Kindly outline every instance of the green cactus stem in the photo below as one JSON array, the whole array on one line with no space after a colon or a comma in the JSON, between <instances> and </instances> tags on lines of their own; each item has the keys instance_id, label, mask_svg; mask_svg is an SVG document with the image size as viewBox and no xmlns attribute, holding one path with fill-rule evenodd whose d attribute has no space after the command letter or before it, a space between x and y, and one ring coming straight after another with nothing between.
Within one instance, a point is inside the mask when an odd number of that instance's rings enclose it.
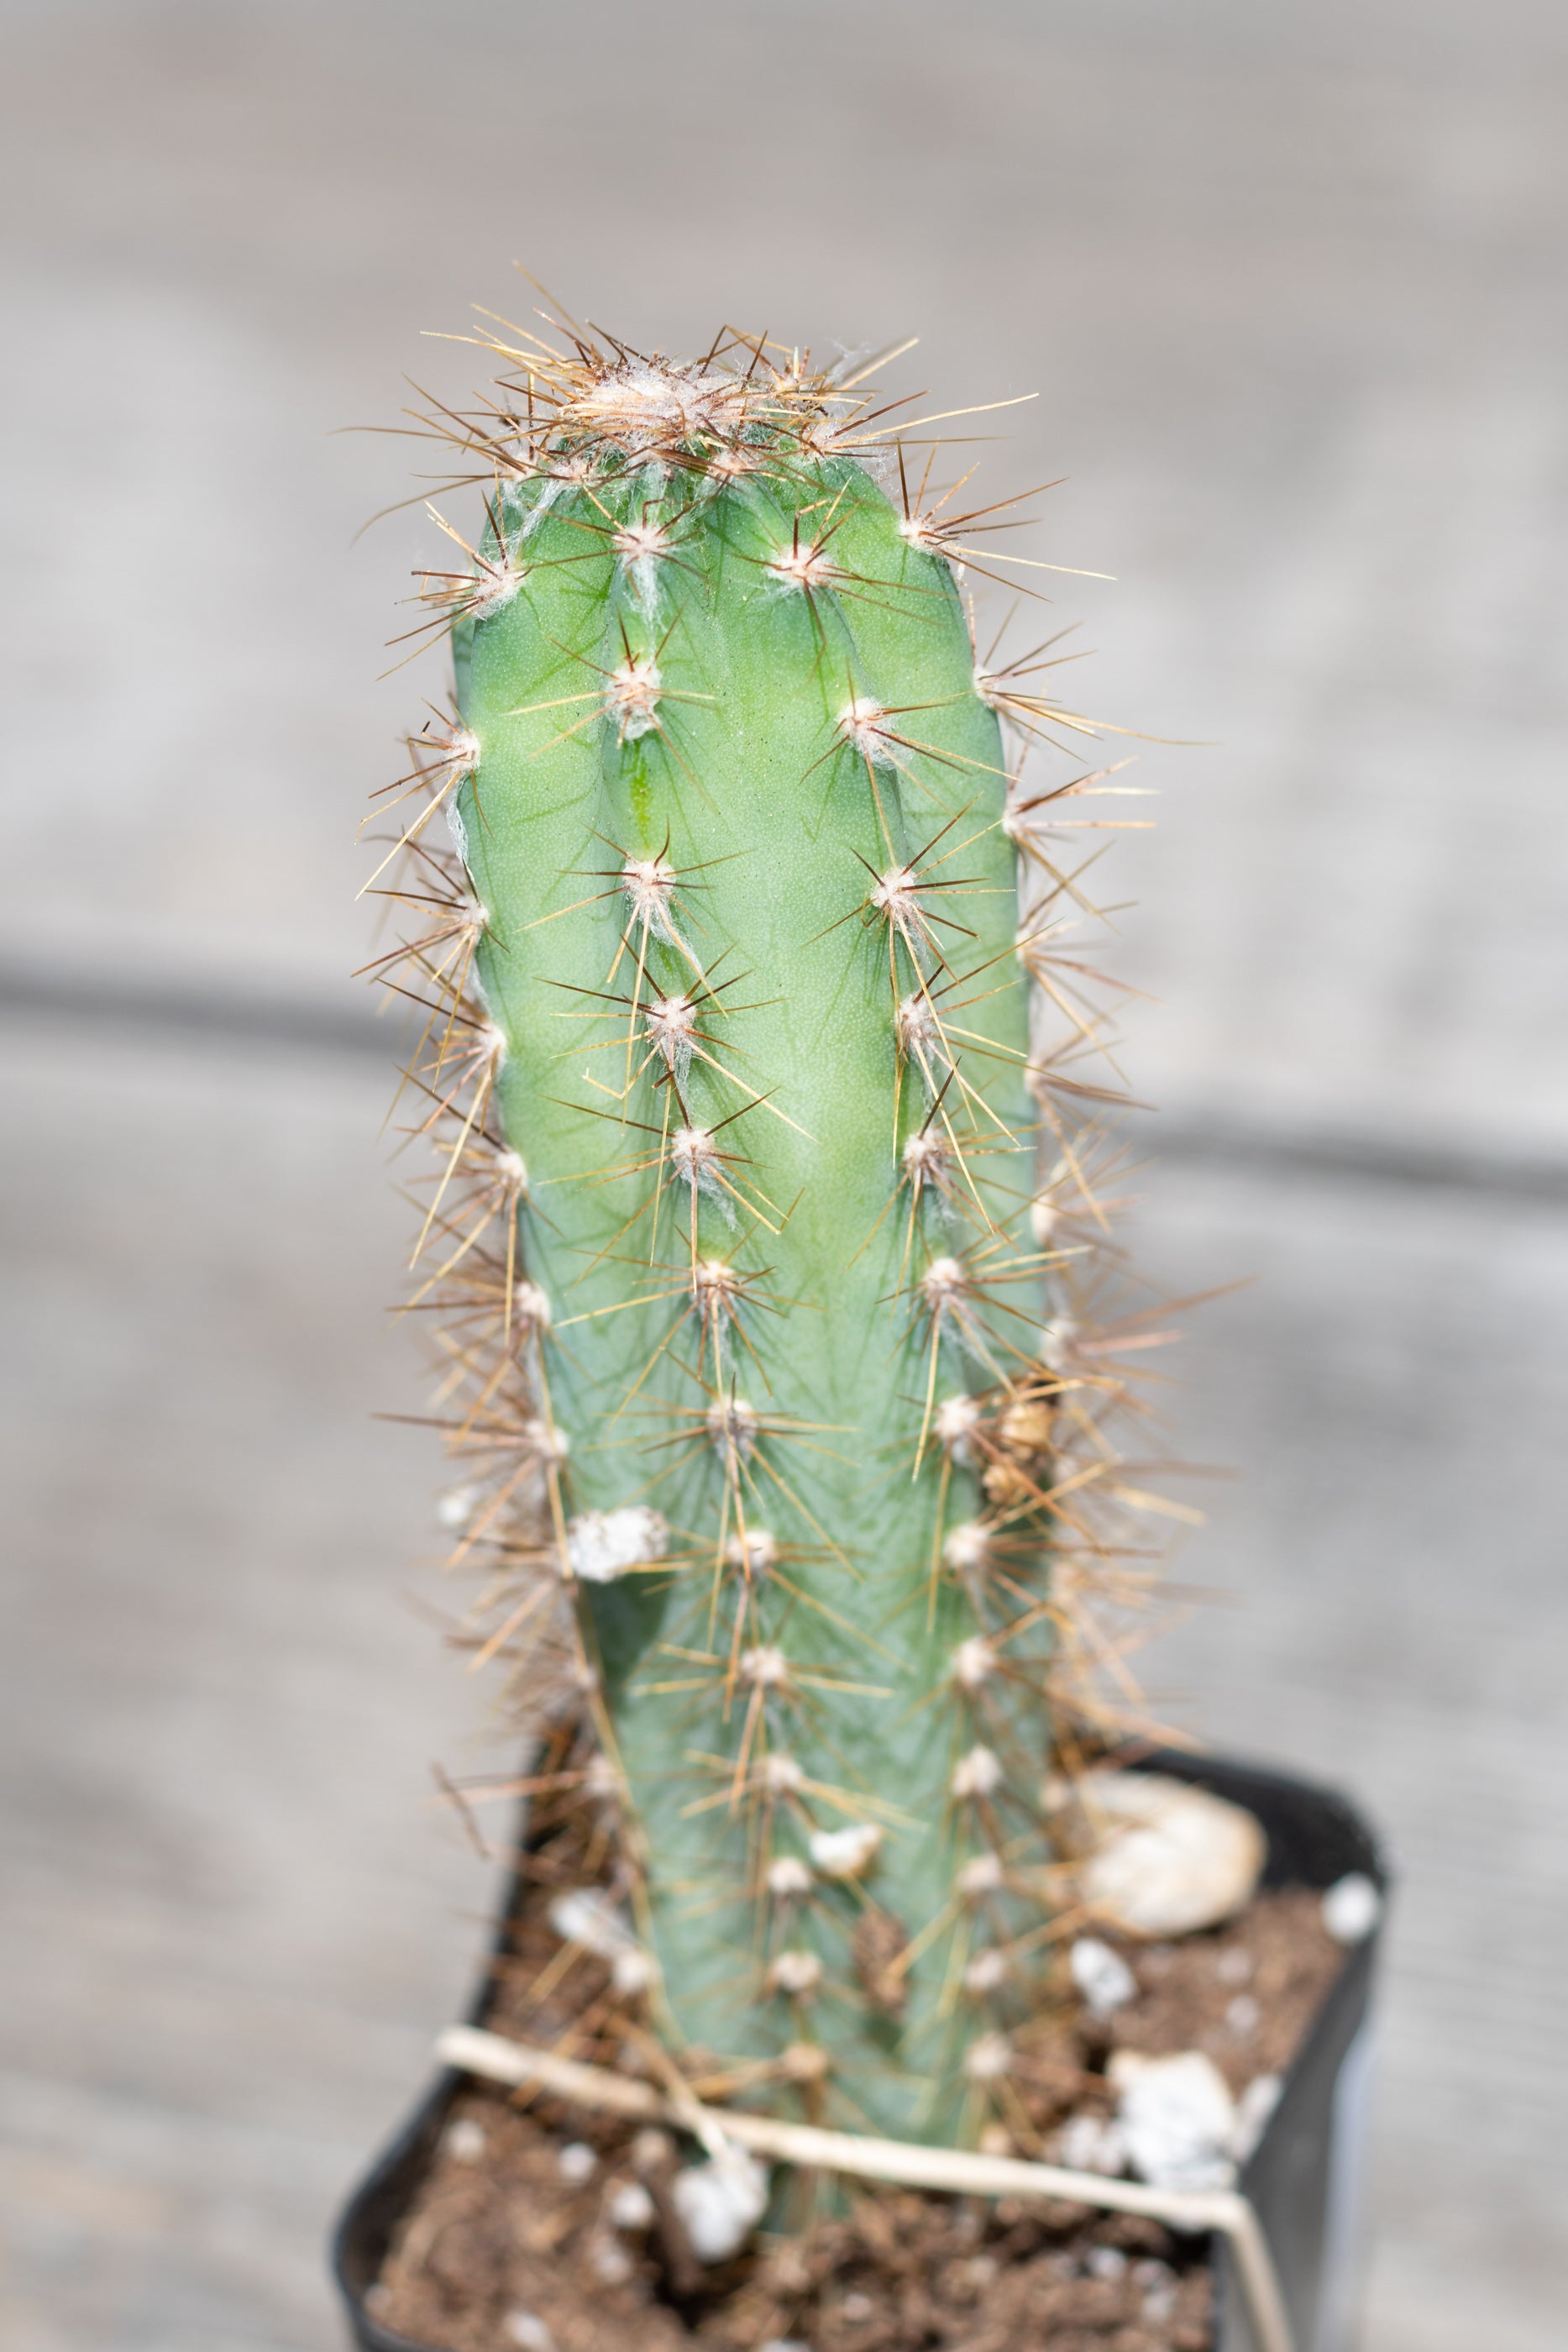
<instances>
[{"instance_id":1,"label":"green cactus stem","mask_svg":"<svg viewBox=\"0 0 1568 2352\"><path fill-rule=\"evenodd\" d=\"M1113 1461L1103 1414L1122 1395L1075 1309L1098 1237L1087 1172L1105 1096L1030 1046L1031 979L1069 1009L1076 1047L1098 1040L1060 945L1072 895L1003 741L1074 725L1018 668L980 669L959 585L961 522L909 497L914 428L879 433L862 388L751 343L685 367L579 342L507 344L501 401L458 433L487 483L483 534L423 588L456 655L458 714L416 740L400 894L427 924L395 963L399 984L431 1007L413 1099L446 1153L422 1238L423 1298L444 1303L456 1449L483 1473L456 1506L460 1556L487 1564L486 1639L536 1715L575 1704L598 1750L586 1779L613 1808L616 1881L632 1931L619 1979L674 2049L711 2053L818 2115L901 2137L970 2137L1006 2105L1006 2077L1047 1985L1058 1882L1044 1794L1074 1622L1068 1591L1108 1549L1092 1512ZM1042 1192L1036 1169L1042 1107L1056 1163ZM443 810L454 856L427 829Z\"/></svg>"}]
</instances>

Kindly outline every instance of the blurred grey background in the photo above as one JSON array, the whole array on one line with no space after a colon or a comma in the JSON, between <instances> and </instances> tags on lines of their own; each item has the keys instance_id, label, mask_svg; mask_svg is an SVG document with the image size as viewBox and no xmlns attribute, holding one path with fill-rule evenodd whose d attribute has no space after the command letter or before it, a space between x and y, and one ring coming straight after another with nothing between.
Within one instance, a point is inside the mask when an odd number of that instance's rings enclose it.
<instances>
[{"instance_id":1,"label":"blurred grey background","mask_svg":"<svg viewBox=\"0 0 1568 2352\"><path fill-rule=\"evenodd\" d=\"M321 2352L338 2340L320 2252L330 2206L424 2075L428 2038L461 1998L488 1885L431 1798L429 1766L486 1755L482 1704L403 1594L432 1535L433 1446L370 1413L420 1409L410 1350L385 1321L406 1221L382 1163L386 1056L349 971L366 951L353 829L439 667L375 680L427 528L409 514L352 534L410 486L411 446L329 431L394 418L402 372L453 394L478 378L469 354L419 331L465 328L470 298L517 315L517 259L632 341L694 348L726 317L827 347L922 334L901 381L943 406L1039 390L982 454L992 495L1061 474L1026 551L1118 578L1055 583L1056 619L1082 619L1087 707L1202 749L1145 751L1163 828L1120 855L1126 974L1160 999L1131 1022L1131 1076L1157 1102L1137 1245L1173 1290L1260 1276L1197 1319L1170 1415L1189 1455L1238 1467L1176 1572L1217 1596L1149 1661L1160 1704L1213 1740L1346 1782L1388 1829L1399 1862L1374 2153L1368 2352L1545 2352L1563 2344L1566 2097L1562 1423L1568 1399L1568 1079L1563 936L1568 16L1550 0L847 0L455 5L51 3L5 7L4 173L7 831L0 918L9 1288L3 1439L16 1502L5 1588L0 2336L17 2352Z\"/></svg>"}]
</instances>

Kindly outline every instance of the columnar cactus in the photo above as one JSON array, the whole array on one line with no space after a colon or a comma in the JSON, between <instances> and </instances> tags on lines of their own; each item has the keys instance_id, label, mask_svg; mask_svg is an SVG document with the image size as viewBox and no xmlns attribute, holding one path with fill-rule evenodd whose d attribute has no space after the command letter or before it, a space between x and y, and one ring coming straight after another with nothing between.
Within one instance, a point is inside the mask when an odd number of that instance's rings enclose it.
<instances>
[{"instance_id":1,"label":"columnar cactus","mask_svg":"<svg viewBox=\"0 0 1568 2352\"><path fill-rule=\"evenodd\" d=\"M1030 663L991 673L977 657L960 590L966 523L912 487L920 429L879 423L859 378L731 337L695 365L503 337L500 400L447 430L486 481L483 531L422 589L455 651L457 713L415 738L398 895L423 919L389 969L429 1010L412 1097L444 1150L422 1236L420 1304L444 1303L449 1429L477 1476L448 1504L461 1558L488 1565L477 1654L503 1655L534 1715L579 1711L580 1784L612 1822L622 1926L599 1911L622 1987L674 2050L695 2044L827 2118L903 2137L970 2137L1006 2105L1015 2040L1041 2011L1060 1887L1047 1783L1061 1760L1061 1675L1086 1643L1083 1601L1128 1546L1095 1515L1118 1482L1104 1414L1124 1394L1082 1306L1103 1223L1091 1187L1105 1094L1063 1066L1101 1035L1062 935L1083 903L1044 826L1064 813L1019 785L1008 746L1080 726L1030 685ZM1030 980L1066 1014L1066 1054L1030 1048Z\"/></svg>"}]
</instances>

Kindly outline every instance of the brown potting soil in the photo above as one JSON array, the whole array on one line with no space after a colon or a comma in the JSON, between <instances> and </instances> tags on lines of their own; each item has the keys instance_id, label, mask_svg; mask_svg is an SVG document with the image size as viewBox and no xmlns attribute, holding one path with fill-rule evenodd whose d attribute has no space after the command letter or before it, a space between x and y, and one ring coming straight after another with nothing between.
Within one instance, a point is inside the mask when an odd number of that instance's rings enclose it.
<instances>
[{"instance_id":1,"label":"brown potting soil","mask_svg":"<svg viewBox=\"0 0 1568 2352\"><path fill-rule=\"evenodd\" d=\"M846 2212L812 2216L810 2183L796 2180L802 2225L788 2237L762 2234L736 2263L706 2271L694 2263L667 2194L678 2151L670 2135L476 2083L461 2095L369 2300L382 2326L439 2352L1206 2352L1213 2340L1207 2244L1141 2218L1105 2214L1078 2204L967 2200L855 2186ZM1238 2096L1260 2076L1284 2073L1344 1957L1322 1927L1318 1895L1298 1888L1261 1892L1235 1921L1173 1943L1134 1944L1104 1933L1137 1979L1137 1995L1102 2021L1067 1990L1054 2010L1015 2036L1009 2116L1015 2152L1061 2161L1061 2131L1080 2116L1110 2117L1116 2104L1103 2070L1113 2052L1206 2052ZM612 2053L600 2037L610 2003L604 1964L581 1954L567 1969L544 1916L551 1892L584 1881L582 1832L564 1826L560 1837L536 1844L486 2021L496 2031L602 2061ZM699 2096L723 2095L698 2055L686 2068Z\"/></svg>"}]
</instances>

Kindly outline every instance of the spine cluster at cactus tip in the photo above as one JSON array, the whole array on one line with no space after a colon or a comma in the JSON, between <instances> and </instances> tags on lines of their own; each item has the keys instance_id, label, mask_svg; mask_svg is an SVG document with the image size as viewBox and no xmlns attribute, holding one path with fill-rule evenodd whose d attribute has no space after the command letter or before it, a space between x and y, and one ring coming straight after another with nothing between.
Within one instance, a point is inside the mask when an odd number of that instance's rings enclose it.
<instances>
[{"instance_id":1,"label":"spine cluster at cactus tip","mask_svg":"<svg viewBox=\"0 0 1568 2352\"><path fill-rule=\"evenodd\" d=\"M474 411L423 418L478 490L468 538L439 515L448 553L420 577L421 628L452 645L456 705L416 734L373 889L401 902L406 935L378 972L421 1013L399 1118L434 1143L412 1303L440 1311L440 1412L462 1480L443 1500L456 1566L479 1574L465 1634L476 1661L498 1660L549 1788L593 1822L591 1874L555 1906L564 1939L614 1963L605 2033L657 2034L676 2063L695 2050L782 2111L904 2137L971 2139L1009 2116L1009 2078L1058 2000L1068 1863L1052 1831L1061 1782L1112 1728L1116 1632L1152 1559L1113 1432L1147 1328L1107 1241L1117 1087L1095 1073L1109 1035L1092 971L1085 803L1113 770L1032 772L1095 731L1051 698L1049 646L1001 666L977 641L970 596L994 572L998 510L968 506L935 424L872 393L867 366L814 372L803 355L728 332L695 364L643 356L553 323L548 337L496 331L499 380Z\"/></svg>"}]
</instances>

